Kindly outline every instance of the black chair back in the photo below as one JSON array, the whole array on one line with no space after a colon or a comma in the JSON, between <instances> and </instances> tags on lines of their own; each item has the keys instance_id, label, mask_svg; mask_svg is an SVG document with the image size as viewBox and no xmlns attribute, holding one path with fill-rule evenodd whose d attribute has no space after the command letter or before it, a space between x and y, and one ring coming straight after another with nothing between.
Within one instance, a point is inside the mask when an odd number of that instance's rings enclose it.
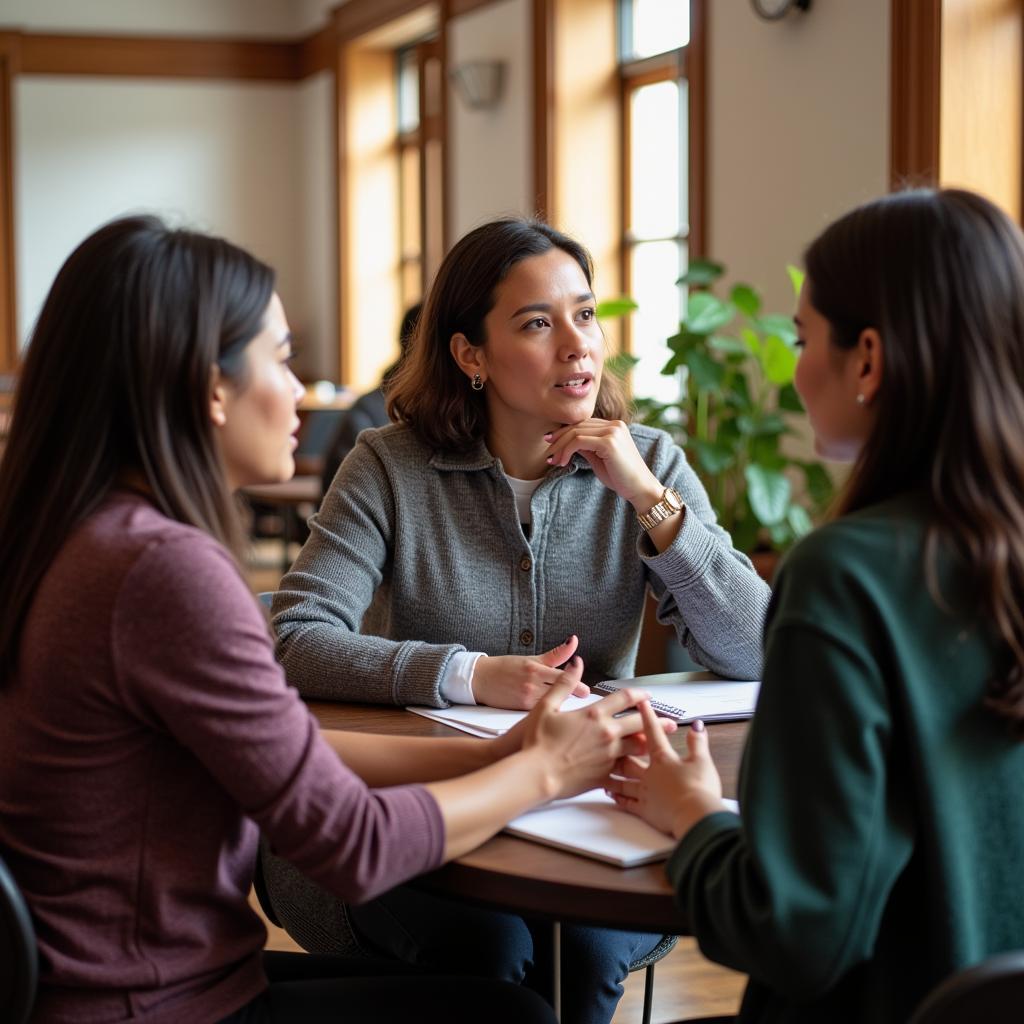
<instances>
[{"instance_id":1,"label":"black chair back","mask_svg":"<svg viewBox=\"0 0 1024 1024\"><path fill-rule=\"evenodd\" d=\"M13 1024L25 1024L29 1017L35 998L38 975L37 947L33 925L25 902L5 862L0 857L0 1020Z\"/></svg>"},{"instance_id":2,"label":"black chair back","mask_svg":"<svg viewBox=\"0 0 1024 1024\"><path fill-rule=\"evenodd\" d=\"M1024 1019L1024 951L1014 951L993 956L979 964L957 972L936 986L920 1005L911 1020L910 1024L1017 1024Z\"/></svg>"}]
</instances>

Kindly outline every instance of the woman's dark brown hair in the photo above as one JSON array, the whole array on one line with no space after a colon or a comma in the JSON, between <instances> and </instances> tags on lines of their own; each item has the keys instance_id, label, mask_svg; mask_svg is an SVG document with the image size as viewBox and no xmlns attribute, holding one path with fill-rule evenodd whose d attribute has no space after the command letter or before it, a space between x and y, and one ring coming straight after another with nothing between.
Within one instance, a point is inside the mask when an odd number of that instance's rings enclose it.
<instances>
[{"instance_id":1,"label":"woman's dark brown hair","mask_svg":"<svg viewBox=\"0 0 1024 1024\"><path fill-rule=\"evenodd\" d=\"M275 285L272 269L224 240L168 228L155 217L130 217L101 227L74 251L57 274L35 326L17 388L7 444L0 471L0 686L13 672L22 626L39 582L66 539L119 482L131 481L146 489L155 505L168 517L203 529L237 553L242 539L234 501L228 490L209 414L215 367L225 379L244 384L245 347L260 330Z\"/></svg>"},{"instance_id":2,"label":"woman's dark brown hair","mask_svg":"<svg viewBox=\"0 0 1024 1024\"><path fill-rule=\"evenodd\" d=\"M1024 237L1016 225L991 202L964 190L899 192L853 211L828 228L806 251L810 303L830 322L833 344L851 350L864 327L876 327L884 345L884 373L876 403L877 420L841 497L840 512L850 512L915 487L925 494L934 518L926 546L930 590L940 600L935 559L940 545L956 551L973 587L973 596L1006 647L1006 669L989 682L986 704L1008 720L1016 737L1024 739Z\"/></svg>"},{"instance_id":3,"label":"woman's dark brown hair","mask_svg":"<svg viewBox=\"0 0 1024 1024\"><path fill-rule=\"evenodd\" d=\"M503 218L478 227L463 237L444 258L424 304L409 352L388 385L388 412L394 420L408 423L429 446L437 450L464 451L474 447L487 433L487 408L483 392L474 392L449 351L452 336L461 332L474 345L486 344L484 320L495 304L496 289L517 263L560 248L578 263L590 287L594 272L589 254L579 243L542 222L523 218ZM603 373L594 415L600 418L626 420L630 414L619 383L610 373Z\"/></svg>"}]
</instances>

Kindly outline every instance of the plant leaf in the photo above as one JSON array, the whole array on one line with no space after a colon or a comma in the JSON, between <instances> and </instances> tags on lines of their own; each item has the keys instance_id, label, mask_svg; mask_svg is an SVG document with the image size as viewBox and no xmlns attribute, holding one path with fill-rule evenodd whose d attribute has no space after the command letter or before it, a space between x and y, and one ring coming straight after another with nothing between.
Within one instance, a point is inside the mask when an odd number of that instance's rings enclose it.
<instances>
[{"instance_id":1,"label":"plant leaf","mask_svg":"<svg viewBox=\"0 0 1024 1024\"><path fill-rule=\"evenodd\" d=\"M794 297L798 298L806 276L805 271L789 263L786 268L794 293Z\"/></svg>"},{"instance_id":2,"label":"plant leaf","mask_svg":"<svg viewBox=\"0 0 1024 1024\"><path fill-rule=\"evenodd\" d=\"M674 375L684 362L684 357L679 353L675 351L659 372L664 375Z\"/></svg>"},{"instance_id":3,"label":"plant leaf","mask_svg":"<svg viewBox=\"0 0 1024 1024\"><path fill-rule=\"evenodd\" d=\"M598 319L604 319L622 316L632 312L639 308L635 300L629 297L624 296L617 298L602 300L595 306L595 312Z\"/></svg>"},{"instance_id":4,"label":"plant leaf","mask_svg":"<svg viewBox=\"0 0 1024 1024\"><path fill-rule=\"evenodd\" d=\"M831 499L834 491L832 480L826 469L818 462L805 462L800 465L804 473L807 491L814 507L819 510L823 509Z\"/></svg>"},{"instance_id":5,"label":"plant leaf","mask_svg":"<svg viewBox=\"0 0 1024 1024\"><path fill-rule=\"evenodd\" d=\"M707 473L716 475L728 469L735 462L735 451L733 447L720 439L713 441L703 441L696 439L692 439L692 446L696 453L700 465Z\"/></svg>"},{"instance_id":6,"label":"plant leaf","mask_svg":"<svg viewBox=\"0 0 1024 1024\"><path fill-rule=\"evenodd\" d=\"M706 292L700 292L689 295L685 325L686 331L699 335L708 335L729 323L733 318L735 312L733 306Z\"/></svg>"},{"instance_id":7,"label":"plant leaf","mask_svg":"<svg viewBox=\"0 0 1024 1024\"><path fill-rule=\"evenodd\" d=\"M697 348L685 354L684 360L695 387L701 390L715 390L721 385L725 372L725 368L704 351Z\"/></svg>"},{"instance_id":8,"label":"plant leaf","mask_svg":"<svg viewBox=\"0 0 1024 1024\"><path fill-rule=\"evenodd\" d=\"M737 309L746 316L753 318L757 316L761 308L761 299L758 293L751 287L745 284L736 284L730 294L730 300Z\"/></svg>"},{"instance_id":9,"label":"plant leaf","mask_svg":"<svg viewBox=\"0 0 1024 1024\"><path fill-rule=\"evenodd\" d=\"M757 319L757 327L763 335L775 335L791 346L795 345L797 336L795 326L791 317L779 314L767 314Z\"/></svg>"},{"instance_id":10,"label":"plant leaf","mask_svg":"<svg viewBox=\"0 0 1024 1024\"><path fill-rule=\"evenodd\" d=\"M762 345L760 337L753 328L745 327L740 330L740 335L750 353L755 356L760 356L762 349Z\"/></svg>"},{"instance_id":11,"label":"plant leaf","mask_svg":"<svg viewBox=\"0 0 1024 1024\"><path fill-rule=\"evenodd\" d=\"M778 407L783 410L790 412L800 413L804 411L802 401L791 382L782 386L779 391L778 398Z\"/></svg>"},{"instance_id":12,"label":"plant leaf","mask_svg":"<svg viewBox=\"0 0 1024 1024\"><path fill-rule=\"evenodd\" d=\"M606 359L604 363L604 368L614 376L620 379L624 379L639 361L639 358L631 354L622 352L624 353L618 353Z\"/></svg>"},{"instance_id":13,"label":"plant leaf","mask_svg":"<svg viewBox=\"0 0 1024 1024\"><path fill-rule=\"evenodd\" d=\"M788 510L791 494L791 486L787 477L780 472L751 463L744 469L748 487L748 496L753 514L763 526L771 526L782 521Z\"/></svg>"},{"instance_id":14,"label":"plant leaf","mask_svg":"<svg viewBox=\"0 0 1024 1024\"><path fill-rule=\"evenodd\" d=\"M738 550L750 552L756 548L759 538L759 524L752 514L748 513L741 518L738 518L731 528L731 535L734 547Z\"/></svg>"},{"instance_id":15,"label":"plant leaf","mask_svg":"<svg viewBox=\"0 0 1024 1024\"><path fill-rule=\"evenodd\" d=\"M813 524L809 514L803 506L798 504L792 504L789 509L787 515L787 521L795 537L800 537L810 532L813 528Z\"/></svg>"},{"instance_id":16,"label":"plant leaf","mask_svg":"<svg viewBox=\"0 0 1024 1024\"><path fill-rule=\"evenodd\" d=\"M792 383L797 361L797 353L774 333L765 338L764 349L761 359L766 378L772 383L780 386Z\"/></svg>"},{"instance_id":17,"label":"plant leaf","mask_svg":"<svg viewBox=\"0 0 1024 1024\"><path fill-rule=\"evenodd\" d=\"M747 346L739 340L733 337L722 335L711 335L707 340L708 347L712 349L726 354L739 355L746 358L750 354Z\"/></svg>"},{"instance_id":18,"label":"plant leaf","mask_svg":"<svg viewBox=\"0 0 1024 1024\"><path fill-rule=\"evenodd\" d=\"M687 271L675 283L692 286L705 286L713 283L723 274L725 269L722 264L707 260L694 260L689 263Z\"/></svg>"}]
</instances>

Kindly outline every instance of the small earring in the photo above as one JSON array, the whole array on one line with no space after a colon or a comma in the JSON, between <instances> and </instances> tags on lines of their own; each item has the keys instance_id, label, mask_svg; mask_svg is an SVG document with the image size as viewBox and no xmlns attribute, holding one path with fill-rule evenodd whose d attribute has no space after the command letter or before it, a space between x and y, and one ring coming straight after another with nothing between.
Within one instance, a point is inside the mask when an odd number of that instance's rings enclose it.
<instances>
[{"instance_id":1,"label":"small earring","mask_svg":"<svg viewBox=\"0 0 1024 1024\"><path fill-rule=\"evenodd\" d=\"M857 393L856 400L857 404L863 406L866 401L865 395L861 393Z\"/></svg>"},{"instance_id":2,"label":"small earring","mask_svg":"<svg viewBox=\"0 0 1024 1024\"><path fill-rule=\"evenodd\" d=\"M476 372L473 376L471 383L471 388L475 391L480 391L484 389L484 384L480 374Z\"/></svg>"}]
</instances>

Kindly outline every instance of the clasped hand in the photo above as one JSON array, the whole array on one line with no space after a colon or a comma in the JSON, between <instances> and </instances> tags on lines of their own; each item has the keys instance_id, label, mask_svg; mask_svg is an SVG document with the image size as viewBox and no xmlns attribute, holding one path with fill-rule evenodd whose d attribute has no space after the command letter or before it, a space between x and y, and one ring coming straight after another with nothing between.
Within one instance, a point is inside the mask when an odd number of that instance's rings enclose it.
<instances>
[{"instance_id":1,"label":"clasped hand","mask_svg":"<svg viewBox=\"0 0 1024 1024\"><path fill-rule=\"evenodd\" d=\"M647 725L639 714L621 714L649 697L642 690L624 689L577 710L562 711L561 706L577 685L582 668L581 659L574 659L575 664L562 673L525 719L495 742L497 754L504 756L519 750L535 750L546 759L548 799L571 796L598 786L606 786L611 769L623 759L644 754L648 748ZM653 725L663 742L665 733L676 730L675 723L661 719Z\"/></svg>"},{"instance_id":2,"label":"clasped hand","mask_svg":"<svg viewBox=\"0 0 1024 1024\"><path fill-rule=\"evenodd\" d=\"M686 734L687 753L683 758L675 751L656 724L660 721L645 700L638 706L645 734L648 738L648 760L632 754L624 755L616 764L613 777L606 784L606 789L620 807L640 817L656 828L679 839L698 821L708 814L723 810L721 781L710 754L707 733L700 722Z\"/></svg>"}]
</instances>

